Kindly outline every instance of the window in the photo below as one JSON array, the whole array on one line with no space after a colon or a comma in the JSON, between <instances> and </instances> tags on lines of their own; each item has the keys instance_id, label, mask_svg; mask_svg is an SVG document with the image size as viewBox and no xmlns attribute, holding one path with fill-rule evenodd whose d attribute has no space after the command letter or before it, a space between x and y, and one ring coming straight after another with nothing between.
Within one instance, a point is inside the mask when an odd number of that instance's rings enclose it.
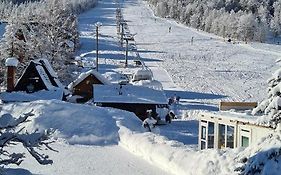
<instances>
[{"instance_id":1,"label":"window","mask_svg":"<svg viewBox=\"0 0 281 175\"><path fill-rule=\"evenodd\" d=\"M219 149L224 148L225 148L226 144L225 146L225 125L223 124L219 124L219 130L218 143L218 147Z\"/></svg>"},{"instance_id":2,"label":"window","mask_svg":"<svg viewBox=\"0 0 281 175\"><path fill-rule=\"evenodd\" d=\"M240 146L243 147L248 147L250 145L251 141L251 134L250 130L242 129L240 131Z\"/></svg>"},{"instance_id":3,"label":"window","mask_svg":"<svg viewBox=\"0 0 281 175\"><path fill-rule=\"evenodd\" d=\"M249 137L243 136L242 135L241 142L242 140L241 145L243 147L248 147L249 145Z\"/></svg>"},{"instance_id":4,"label":"window","mask_svg":"<svg viewBox=\"0 0 281 175\"><path fill-rule=\"evenodd\" d=\"M201 151L202 149L206 149L207 145L207 125L208 127L207 123L208 125L207 121L205 121L201 120L201 125L200 132L201 132L200 136L200 140L199 142Z\"/></svg>"},{"instance_id":5,"label":"window","mask_svg":"<svg viewBox=\"0 0 281 175\"><path fill-rule=\"evenodd\" d=\"M232 126L227 126L227 134L226 137L227 135L226 141L227 139L227 147L232 148L234 148L234 127Z\"/></svg>"},{"instance_id":6,"label":"window","mask_svg":"<svg viewBox=\"0 0 281 175\"><path fill-rule=\"evenodd\" d=\"M201 131L201 138L202 140L206 140L206 126L202 126Z\"/></svg>"},{"instance_id":7,"label":"window","mask_svg":"<svg viewBox=\"0 0 281 175\"><path fill-rule=\"evenodd\" d=\"M208 122L208 148L214 148L214 123L212 122Z\"/></svg>"},{"instance_id":8,"label":"window","mask_svg":"<svg viewBox=\"0 0 281 175\"><path fill-rule=\"evenodd\" d=\"M31 82L28 86L27 84L27 92L30 93L34 92L34 86Z\"/></svg>"},{"instance_id":9,"label":"window","mask_svg":"<svg viewBox=\"0 0 281 175\"><path fill-rule=\"evenodd\" d=\"M206 142L205 141L201 141L201 150L206 149Z\"/></svg>"}]
</instances>

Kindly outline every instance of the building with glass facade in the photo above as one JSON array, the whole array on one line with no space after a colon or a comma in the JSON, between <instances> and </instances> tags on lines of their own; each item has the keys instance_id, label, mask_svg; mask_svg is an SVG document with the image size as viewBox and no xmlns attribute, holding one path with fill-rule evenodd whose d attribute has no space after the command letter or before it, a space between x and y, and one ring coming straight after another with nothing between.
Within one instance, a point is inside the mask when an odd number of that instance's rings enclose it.
<instances>
[{"instance_id":1,"label":"building with glass facade","mask_svg":"<svg viewBox=\"0 0 281 175\"><path fill-rule=\"evenodd\" d=\"M221 149L228 147L229 148L246 147L250 145L259 141L263 137L268 135L273 129L269 127L256 124L257 117L255 116L248 115L244 113L233 112L227 111L221 111L217 112L211 112L201 113L199 117L199 139L198 141L199 149L206 149L210 148Z\"/></svg>"}]
</instances>

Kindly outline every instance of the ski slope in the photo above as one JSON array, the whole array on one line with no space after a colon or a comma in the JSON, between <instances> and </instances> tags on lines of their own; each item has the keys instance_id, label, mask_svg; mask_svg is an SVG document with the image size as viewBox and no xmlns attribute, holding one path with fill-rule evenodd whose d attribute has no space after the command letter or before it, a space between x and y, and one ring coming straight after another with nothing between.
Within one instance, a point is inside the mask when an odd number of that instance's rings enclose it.
<instances>
[{"instance_id":1,"label":"ski slope","mask_svg":"<svg viewBox=\"0 0 281 175\"><path fill-rule=\"evenodd\" d=\"M100 2L95 11L89 11L81 15L79 19L79 25L80 29L82 46L79 52L80 56L89 58L95 61L96 46L95 37L95 22L102 22L103 24L99 29L99 68L101 73L106 74L124 73L131 74L134 72L134 68L130 65L130 61L136 59L136 54L129 51L129 68L123 68L122 63L125 57L125 47L120 46L119 39L117 35L116 22L116 8L121 6L123 17L127 22L129 30L134 36L135 41L141 60L153 71L154 79L161 82L168 98L172 96L177 95L181 97L178 115L196 117L199 111L205 110L210 111L217 111L219 101L260 101L266 96L267 80L278 67L275 61L280 59L281 51L281 46L261 43L249 43L247 44L237 41L231 43L227 42L222 38L211 34L187 27L172 20L156 17L151 9L144 1L138 0L127 0L118 2L104 1Z\"/></svg>"},{"instance_id":2,"label":"ski slope","mask_svg":"<svg viewBox=\"0 0 281 175\"><path fill-rule=\"evenodd\" d=\"M187 27L172 20L155 17L152 11L146 3L140 0L128 0L123 5L124 18L129 21L128 23L131 33L137 33L135 38L141 57L145 59L147 65L153 67L156 65L161 69L165 69L172 78L174 82L180 89L184 89L184 91L206 93L227 96L222 100L239 101L260 101L263 99L267 85L266 80L270 77L272 72L278 68L275 62L280 56L280 45L273 51L266 51L263 44L251 46L251 44L239 44L236 40L236 44L225 42L222 38ZM171 26L171 33L167 30ZM193 43L190 42L193 36ZM156 76L157 70L154 74Z\"/></svg>"},{"instance_id":3,"label":"ski slope","mask_svg":"<svg viewBox=\"0 0 281 175\"><path fill-rule=\"evenodd\" d=\"M102 6L107 8L98 8L99 12L94 12L90 11L80 16L80 28L82 43L82 47L80 51L81 56L86 56L95 60L95 22L102 22L104 26L100 27L99 46L99 67L101 73L108 74L121 73L132 74L135 70L130 64L131 61L137 58L135 52L129 52L129 68L123 68L122 63L125 57L125 47L120 46L119 39L117 35L115 11L117 7L121 7L123 16L127 22L130 33L135 34L134 39L141 59L152 71L154 79L161 82L168 98L177 95L181 97L178 115L196 117L201 110L214 111L218 110L218 101L261 101L266 94L267 80L278 67L275 60L279 60L281 52L281 46L258 43L250 43L246 44L238 41L231 42L226 42L223 38L188 27L173 20L156 17L151 9L144 1L138 0L129 0L117 2L103 1L99 3L98 7Z\"/></svg>"}]
</instances>

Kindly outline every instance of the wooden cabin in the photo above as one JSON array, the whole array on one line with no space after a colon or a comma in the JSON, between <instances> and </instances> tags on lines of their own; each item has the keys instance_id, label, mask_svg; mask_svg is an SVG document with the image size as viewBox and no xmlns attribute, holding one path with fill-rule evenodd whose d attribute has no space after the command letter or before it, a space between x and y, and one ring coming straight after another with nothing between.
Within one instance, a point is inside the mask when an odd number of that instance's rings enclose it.
<instances>
[{"instance_id":1,"label":"wooden cabin","mask_svg":"<svg viewBox=\"0 0 281 175\"><path fill-rule=\"evenodd\" d=\"M64 88L59 79L56 73L53 69L47 59L38 59L38 60L34 60L30 61L29 65L27 66L18 80L15 86L14 91L24 91L28 93L31 93L36 92L42 90L51 90L60 88L64 89Z\"/></svg>"},{"instance_id":2,"label":"wooden cabin","mask_svg":"<svg viewBox=\"0 0 281 175\"><path fill-rule=\"evenodd\" d=\"M153 117L156 117L156 109L160 107L163 108L168 107L167 99L163 91L161 91L145 87L140 86L126 85L96 85L94 88L94 96L93 101L97 106L117 108L135 113L139 119L144 120L147 118L147 110L152 110Z\"/></svg>"},{"instance_id":3,"label":"wooden cabin","mask_svg":"<svg viewBox=\"0 0 281 175\"><path fill-rule=\"evenodd\" d=\"M7 103L12 102L27 102L37 100L46 100L55 99L62 100L64 95L64 87L59 80L57 75L49 63L46 59L40 59L36 60L32 60L24 70L20 77L17 81L15 85L11 85L12 88L8 92L4 92L0 94L0 98L3 102ZM7 83L13 84L14 82L13 80ZM7 77L13 77L13 75L7 75ZM16 74L13 71L12 74ZM7 59L6 62L7 64Z\"/></svg>"},{"instance_id":4,"label":"wooden cabin","mask_svg":"<svg viewBox=\"0 0 281 175\"><path fill-rule=\"evenodd\" d=\"M273 129L269 127L256 124L257 116L253 116L242 113L226 111L218 111L220 112L215 112L201 113L199 117L199 139L198 141L199 149L206 149L210 148L221 149L228 147L229 148L246 147L252 144L256 143L263 137L267 136Z\"/></svg>"},{"instance_id":5,"label":"wooden cabin","mask_svg":"<svg viewBox=\"0 0 281 175\"><path fill-rule=\"evenodd\" d=\"M111 83L104 77L101 74L94 70L90 70L90 71L83 73L74 81L68 85L68 89L72 92L72 94L77 96L81 96L81 98L77 99L77 102L85 102L93 98L93 85L98 85L96 84L105 85L110 85Z\"/></svg>"}]
</instances>

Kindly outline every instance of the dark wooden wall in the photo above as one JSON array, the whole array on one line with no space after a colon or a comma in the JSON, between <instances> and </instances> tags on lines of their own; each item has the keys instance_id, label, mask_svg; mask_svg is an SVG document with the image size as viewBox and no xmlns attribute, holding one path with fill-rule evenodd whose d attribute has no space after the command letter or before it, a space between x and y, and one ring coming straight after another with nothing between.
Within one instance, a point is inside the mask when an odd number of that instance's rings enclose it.
<instances>
[{"instance_id":1,"label":"dark wooden wall","mask_svg":"<svg viewBox=\"0 0 281 175\"><path fill-rule=\"evenodd\" d=\"M87 77L73 88L74 90L73 95L78 95L83 97L83 99L79 99L78 103L79 102L85 102L93 98L93 85L96 84L104 84L94 76L92 75L90 75Z\"/></svg>"},{"instance_id":2,"label":"dark wooden wall","mask_svg":"<svg viewBox=\"0 0 281 175\"><path fill-rule=\"evenodd\" d=\"M146 119L147 117L146 111L148 110L152 110L152 114L154 118L156 114L156 104L139 104L121 103L102 103L101 106L104 107L111 107L124 110L135 113L138 118L142 120L142 121Z\"/></svg>"}]
</instances>

